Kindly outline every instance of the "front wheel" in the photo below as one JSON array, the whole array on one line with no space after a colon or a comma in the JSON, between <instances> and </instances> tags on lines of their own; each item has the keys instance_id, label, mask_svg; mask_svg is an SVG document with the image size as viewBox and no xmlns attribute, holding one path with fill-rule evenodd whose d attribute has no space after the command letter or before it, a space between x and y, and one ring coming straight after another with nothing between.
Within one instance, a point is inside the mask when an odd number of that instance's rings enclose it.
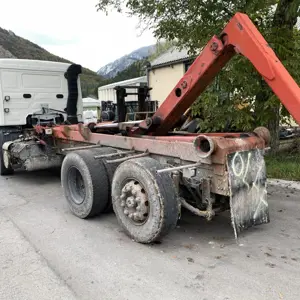
<instances>
[{"instance_id":1,"label":"front wheel","mask_svg":"<svg viewBox=\"0 0 300 300\"><path fill-rule=\"evenodd\" d=\"M142 243L150 243L159 240L175 228L179 214L179 207L177 194L172 180L169 174L165 173L157 174L156 170L161 169L163 165L151 158L139 158L141 159L129 160L121 164L117 169L114 175L112 183L112 198L113 208L119 223L124 229L126 233L136 241Z\"/></svg>"},{"instance_id":2,"label":"front wheel","mask_svg":"<svg viewBox=\"0 0 300 300\"><path fill-rule=\"evenodd\" d=\"M15 140L13 139L17 139L20 133L17 131L12 131L6 130L8 131L2 132L4 131L0 130L0 174L1 176L12 175L14 172L13 168L11 166L7 167L6 167L4 162L3 151L2 147L5 142ZM4 133L6 132L6 134Z\"/></svg>"}]
</instances>

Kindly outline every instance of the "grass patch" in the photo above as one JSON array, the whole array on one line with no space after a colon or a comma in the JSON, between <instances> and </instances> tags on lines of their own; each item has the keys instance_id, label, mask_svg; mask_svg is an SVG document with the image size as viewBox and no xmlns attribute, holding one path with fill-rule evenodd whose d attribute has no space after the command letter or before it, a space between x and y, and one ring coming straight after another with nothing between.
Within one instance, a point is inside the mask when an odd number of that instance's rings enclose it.
<instances>
[{"instance_id":1,"label":"grass patch","mask_svg":"<svg viewBox=\"0 0 300 300\"><path fill-rule=\"evenodd\" d=\"M273 155L266 155L265 158L267 170L267 178L271 178L300 181L300 151L293 151L289 152L284 152Z\"/></svg>"}]
</instances>

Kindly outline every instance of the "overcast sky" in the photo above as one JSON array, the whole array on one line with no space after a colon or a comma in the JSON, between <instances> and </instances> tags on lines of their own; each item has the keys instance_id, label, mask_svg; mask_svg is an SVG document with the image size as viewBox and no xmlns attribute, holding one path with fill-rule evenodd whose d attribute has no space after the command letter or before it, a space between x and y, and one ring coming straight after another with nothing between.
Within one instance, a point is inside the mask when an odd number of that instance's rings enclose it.
<instances>
[{"instance_id":1,"label":"overcast sky","mask_svg":"<svg viewBox=\"0 0 300 300\"><path fill-rule=\"evenodd\" d=\"M58 55L96 71L102 66L140 47L149 45L155 43L152 33L146 30L141 36L141 30L137 28L139 20L116 13L111 13L107 16L104 14L96 11L97 0L0 0L0 27L12 31L16 34L38 44L54 54Z\"/></svg>"}]
</instances>

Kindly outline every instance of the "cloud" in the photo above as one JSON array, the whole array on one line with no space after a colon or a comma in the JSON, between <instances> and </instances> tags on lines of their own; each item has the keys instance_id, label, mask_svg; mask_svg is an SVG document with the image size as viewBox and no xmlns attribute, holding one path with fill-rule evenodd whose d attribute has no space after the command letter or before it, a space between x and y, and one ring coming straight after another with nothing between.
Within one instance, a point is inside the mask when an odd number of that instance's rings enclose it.
<instances>
[{"instance_id":1,"label":"cloud","mask_svg":"<svg viewBox=\"0 0 300 300\"><path fill-rule=\"evenodd\" d=\"M150 31L146 31L139 37L140 32L137 28L138 22L137 18L132 18L113 12L107 16L103 13L97 12L96 8L97 0L52 0L47 2L39 0L29 0L25 1L19 0L0 0L1 4L0 17L0 26L6 29L11 29L16 34L35 42L49 51L57 55L81 64L96 71L102 66L119 57L129 53L137 48L155 43L155 39Z\"/></svg>"}]
</instances>

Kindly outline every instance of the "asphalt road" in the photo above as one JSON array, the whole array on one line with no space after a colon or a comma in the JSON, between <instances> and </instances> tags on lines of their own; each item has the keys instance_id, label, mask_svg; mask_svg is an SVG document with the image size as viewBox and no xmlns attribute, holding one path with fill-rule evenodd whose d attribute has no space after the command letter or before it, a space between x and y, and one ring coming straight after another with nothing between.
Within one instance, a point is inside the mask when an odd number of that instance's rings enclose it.
<instances>
[{"instance_id":1,"label":"asphalt road","mask_svg":"<svg viewBox=\"0 0 300 300\"><path fill-rule=\"evenodd\" d=\"M163 240L162 244L146 245L138 244L130 240L119 227L113 214L107 215L90 220L80 220L70 213L62 195L59 178L48 172L37 173L18 173L11 177L0 177L0 299L16 300L97 299L144 299L222 300L229 299L243 300L262 299L299 299L300 285L300 191L279 187L269 187L269 199L271 223L248 230L242 234L238 241L234 240L229 217L226 213L210 223L186 213L177 229Z\"/></svg>"}]
</instances>

